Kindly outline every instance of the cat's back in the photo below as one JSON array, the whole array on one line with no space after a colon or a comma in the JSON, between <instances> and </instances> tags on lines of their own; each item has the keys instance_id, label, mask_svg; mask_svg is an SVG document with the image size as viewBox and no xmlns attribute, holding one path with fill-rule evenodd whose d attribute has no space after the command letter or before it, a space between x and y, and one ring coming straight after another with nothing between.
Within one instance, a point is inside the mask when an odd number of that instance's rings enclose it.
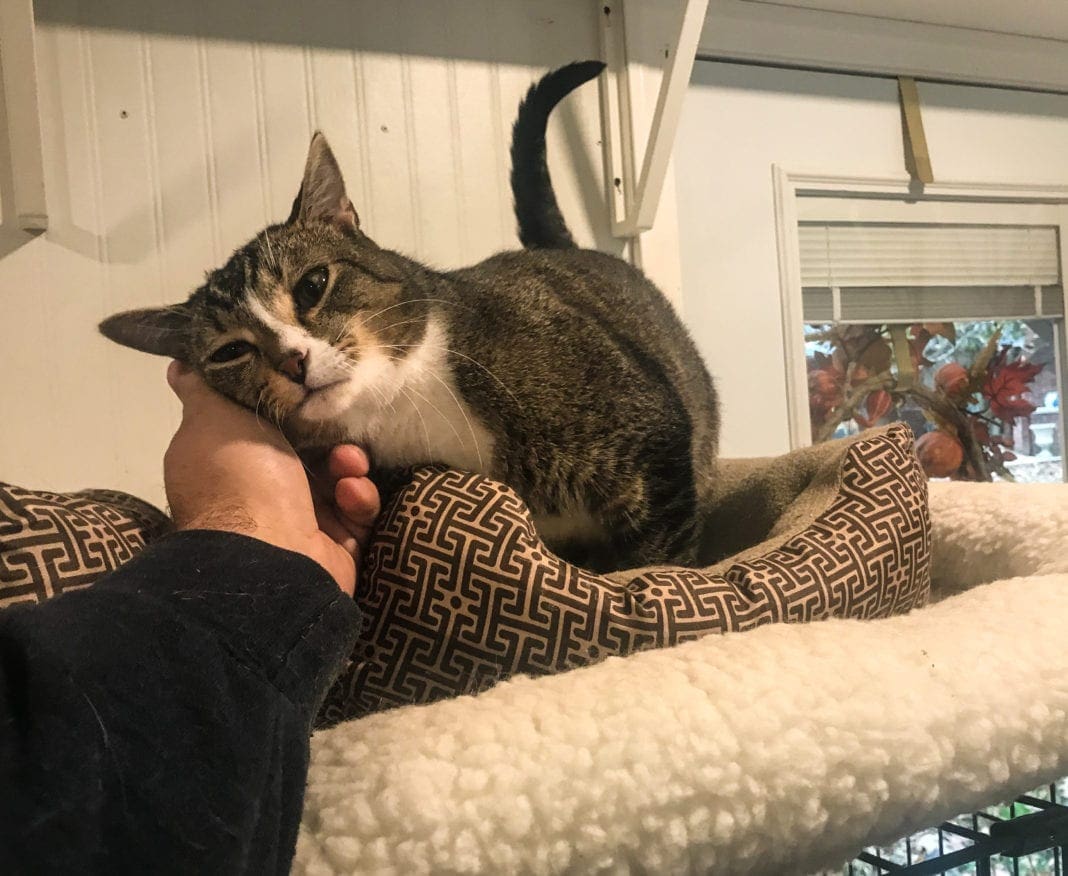
<instances>
[{"instance_id":1,"label":"cat's back","mask_svg":"<svg viewBox=\"0 0 1068 876\"><path fill-rule=\"evenodd\" d=\"M700 494L710 482L718 443L718 410L714 385L693 341L670 302L641 272L618 257L593 250L575 248L519 250L499 253L474 266L445 274L458 300L451 319L462 340L490 356L497 349L524 347L533 350L530 379L539 379L538 363L554 363L574 376L591 357L608 355L622 367L642 372L650 387L665 385L684 407L692 434L692 451ZM615 391L615 386L573 386L575 404L582 404L583 395Z\"/></svg>"},{"instance_id":2,"label":"cat's back","mask_svg":"<svg viewBox=\"0 0 1068 876\"><path fill-rule=\"evenodd\" d=\"M669 301L640 271L615 256L593 250L575 248L556 250L525 250L502 252L474 266L452 274L464 293L484 308L508 308L511 319L530 326L551 323L561 339L581 343L583 335L601 335L625 346L633 356L651 357L675 378L703 385L711 399L712 383L690 336Z\"/></svg>"},{"instance_id":3,"label":"cat's back","mask_svg":"<svg viewBox=\"0 0 1068 876\"><path fill-rule=\"evenodd\" d=\"M667 299L641 272L617 257L597 251L577 248L556 250L522 250L501 252L471 267L454 271L446 275L473 306L492 310L506 309L521 321L537 323L569 314L577 318L570 327L566 322L558 324L562 331L576 328L580 322L592 319L594 328L623 337L650 352L659 351L668 356L682 348L687 359L696 358L697 354L691 339Z\"/></svg>"}]
</instances>

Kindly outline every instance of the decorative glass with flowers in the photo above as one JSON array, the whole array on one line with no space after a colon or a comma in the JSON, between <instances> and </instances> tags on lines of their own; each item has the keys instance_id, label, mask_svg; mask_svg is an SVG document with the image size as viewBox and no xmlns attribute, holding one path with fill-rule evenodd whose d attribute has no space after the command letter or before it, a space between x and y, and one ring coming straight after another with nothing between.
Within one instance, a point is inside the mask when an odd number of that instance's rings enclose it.
<instances>
[{"instance_id":1,"label":"decorative glass with flowers","mask_svg":"<svg viewBox=\"0 0 1068 876\"><path fill-rule=\"evenodd\" d=\"M1020 470L1016 445L1021 433L1031 438L1024 426L1043 400L1040 384L1047 363L1040 360L1044 343L1028 321L988 322L808 325L805 330L812 437L817 442L890 421L907 421L916 433L918 457L930 477L986 481L995 479L1016 480ZM1025 480L1062 480L1063 474L1061 459L1047 450ZM1053 392L1046 394L1059 404L1059 396ZM1047 375L1055 387L1055 374Z\"/></svg>"}]
</instances>

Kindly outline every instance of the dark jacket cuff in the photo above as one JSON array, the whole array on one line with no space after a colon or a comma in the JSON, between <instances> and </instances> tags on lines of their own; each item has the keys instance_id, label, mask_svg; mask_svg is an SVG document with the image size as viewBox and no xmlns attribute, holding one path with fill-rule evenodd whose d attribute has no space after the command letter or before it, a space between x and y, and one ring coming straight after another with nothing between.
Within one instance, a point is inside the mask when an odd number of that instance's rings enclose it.
<instances>
[{"instance_id":1,"label":"dark jacket cuff","mask_svg":"<svg viewBox=\"0 0 1068 876\"><path fill-rule=\"evenodd\" d=\"M351 598L340 590L326 569L306 557L240 534L207 530L177 532L159 540L113 574L100 581L95 587L137 593L139 597L169 602L186 619L210 630L239 662L263 676L311 720L352 649L359 631L359 612Z\"/></svg>"}]
</instances>

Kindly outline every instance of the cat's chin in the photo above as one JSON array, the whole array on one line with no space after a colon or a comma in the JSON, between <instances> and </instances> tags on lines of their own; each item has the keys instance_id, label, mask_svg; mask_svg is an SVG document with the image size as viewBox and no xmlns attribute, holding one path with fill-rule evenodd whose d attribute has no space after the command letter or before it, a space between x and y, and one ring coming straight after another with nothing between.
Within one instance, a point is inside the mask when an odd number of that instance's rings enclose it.
<instances>
[{"instance_id":1,"label":"cat's chin","mask_svg":"<svg viewBox=\"0 0 1068 876\"><path fill-rule=\"evenodd\" d=\"M332 421L338 418L348 407L350 400L346 385L348 381L342 380L309 391L303 400L293 411L291 416L306 425L313 426Z\"/></svg>"}]
</instances>

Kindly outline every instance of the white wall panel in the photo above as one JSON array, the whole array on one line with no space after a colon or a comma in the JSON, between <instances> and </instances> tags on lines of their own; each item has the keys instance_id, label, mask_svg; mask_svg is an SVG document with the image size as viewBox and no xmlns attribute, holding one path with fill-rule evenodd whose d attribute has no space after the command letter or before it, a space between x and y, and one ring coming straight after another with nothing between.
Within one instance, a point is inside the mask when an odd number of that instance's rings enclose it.
<instances>
[{"instance_id":1,"label":"white wall panel","mask_svg":"<svg viewBox=\"0 0 1068 876\"><path fill-rule=\"evenodd\" d=\"M0 341L8 378L0 382L0 404L7 414L0 444L0 478L38 487L68 489L94 485L128 490L161 501L160 459L178 416L163 379L165 361L118 348L96 336L98 319L117 309L181 300L204 274L267 222L284 220L298 186L310 131L321 126L335 148L364 227L379 242L444 267L461 266L516 244L507 178L510 128L519 98L542 71L561 63L598 55L597 5L573 0L400 0L305 0L299 3L205 0L181 5L164 0L37 0L45 169L51 228L30 243L6 227L0 237ZM598 89L589 85L560 108L549 131L550 164L562 208L579 242L619 252L607 226L601 175Z\"/></svg>"}]
</instances>

